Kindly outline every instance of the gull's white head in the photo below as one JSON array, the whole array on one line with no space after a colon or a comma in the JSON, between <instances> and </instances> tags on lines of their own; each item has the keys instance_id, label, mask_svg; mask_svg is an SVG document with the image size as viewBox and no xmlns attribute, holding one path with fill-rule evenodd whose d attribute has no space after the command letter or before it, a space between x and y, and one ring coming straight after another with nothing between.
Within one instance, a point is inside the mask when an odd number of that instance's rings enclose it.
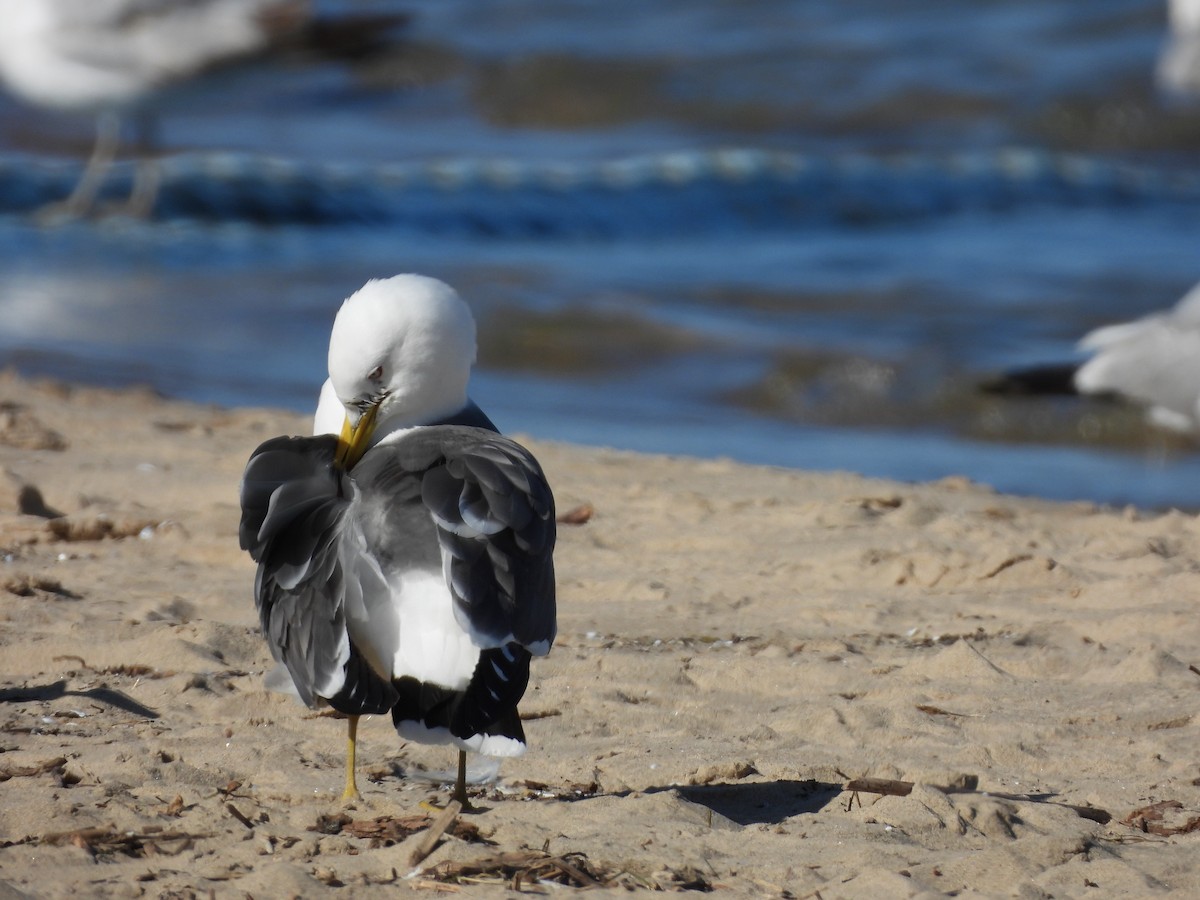
<instances>
[{"instance_id":1,"label":"gull's white head","mask_svg":"<svg viewBox=\"0 0 1200 900\"><path fill-rule=\"evenodd\" d=\"M387 279L373 280L346 299L336 317L331 334L328 358L330 383L346 413L348 424L354 429L371 412L367 426L377 439L396 429L433 422L457 411L467 404L467 385L476 354L475 323L468 307L451 287L434 278L406 273ZM369 433L360 437L360 453L372 440Z\"/></svg>"}]
</instances>

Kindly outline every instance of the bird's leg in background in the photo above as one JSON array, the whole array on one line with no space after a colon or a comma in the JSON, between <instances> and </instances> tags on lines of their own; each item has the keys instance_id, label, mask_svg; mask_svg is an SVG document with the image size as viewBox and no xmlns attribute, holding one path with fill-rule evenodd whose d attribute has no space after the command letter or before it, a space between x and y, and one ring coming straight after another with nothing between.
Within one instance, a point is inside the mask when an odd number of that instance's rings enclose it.
<instances>
[{"instance_id":1,"label":"bird's leg in background","mask_svg":"<svg viewBox=\"0 0 1200 900\"><path fill-rule=\"evenodd\" d=\"M86 214L92 209L104 179L115 158L120 138L120 119L114 112L102 112L97 119L97 133L93 151L75 188L67 199L44 206L37 212L37 217L44 221L62 218L77 218Z\"/></svg>"},{"instance_id":2,"label":"bird's leg in background","mask_svg":"<svg viewBox=\"0 0 1200 900\"><path fill-rule=\"evenodd\" d=\"M346 776L346 785L342 797L343 801L351 801L359 798L359 793L357 788L355 776L356 760L356 739L359 716L352 715L348 717L348 730Z\"/></svg>"},{"instance_id":3,"label":"bird's leg in background","mask_svg":"<svg viewBox=\"0 0 1200 900\"><path fill-rule=\"evenodd\" d=\"M151 111L141 111L136 120L136 151L137 159L132 190L126 204L119 212L135 218L149 218L153 212L161 180L161 171L158 157L157 118Z\"/></svg>"}]
</instances>

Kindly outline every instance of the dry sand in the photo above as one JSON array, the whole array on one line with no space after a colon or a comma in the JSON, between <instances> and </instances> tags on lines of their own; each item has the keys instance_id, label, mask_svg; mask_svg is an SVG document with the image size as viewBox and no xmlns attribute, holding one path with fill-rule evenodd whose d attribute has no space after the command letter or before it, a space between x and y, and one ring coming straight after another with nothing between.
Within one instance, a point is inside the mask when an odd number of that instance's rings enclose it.
<instances>
[{"instance_id":1,"label":"dry sand","mask_svg":"<svg viewBox=\"0 0 1200 900\"><path fill-rule=\"evenodd\" d=\"M588 522L559 529L560 641L536 669L524 705L531 748L475 799L482 809L413 871L410 859L423 834L399 831L425 800L447 798L427 772L451 767L451 750L402 743L383 717L361 727L362 801L341 807L344 725L261 686L269 660L251 600L252 562L237 549L237 484L247 455L264 438L306 431L306 420L279 412L196 407L146 394L28 383L8 376L0 389L0 881L0 897L389 897L402 890L501 893L496 862L476 877L493 888L442 884L466 863L504 855L526 890L538 873L566 882L566 870L624 887L711 888L733 895L815 897L1200 895L1200 668L1198 524L1191 516L1119 511L1006 497L966 483L904 484L530 442L556 489L560 511L591 503ZM867 776L916 783L905 797L843 791L846 781ZM1114 817L1104 825L1069 806L1101 807Z\"/></svg>"}]
</instances>

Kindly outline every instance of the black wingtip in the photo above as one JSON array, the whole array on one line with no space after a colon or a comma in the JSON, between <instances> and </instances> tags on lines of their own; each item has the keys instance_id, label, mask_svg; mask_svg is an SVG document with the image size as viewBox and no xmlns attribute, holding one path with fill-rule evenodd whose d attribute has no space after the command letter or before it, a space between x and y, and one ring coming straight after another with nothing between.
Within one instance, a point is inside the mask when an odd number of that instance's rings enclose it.
<instances>
[{"instance_id":1,"label":"black wingtip","mask_svg":"<svg viewBox=\"0 0 1200 900\"><path fill-rule=\"evenodd\" d=\"M404 13L361 13L334 17L318 17L309 23L302 35L305 50L320 58L350 62L362 62L391 51L397 44L398 34L409 27L413 17Z\"/></svg>"},{"instance_id":2,"label":"black wingtip","mask_svg":"<svg viewBox=\"0 0 1200 900\"><path fill-rule=\"evenodd\" d=\"M465 690L457 691L405 676L392 682L399 698L391 710L397 729L403 721L418 722L428 729L446 728L456 739L469 740L479 735L507 737L525 744L525 736L517 709L528 683L531 654L519 645L511 644L504 648L495 648L482 651L472 680Z\"/></svg>"},{"instance_id":3,"label":"black wingtip","mask_svg":"<svg viewBox=\"0 0 1200 900\"><path fill-rule=\"evenodd\" d=\"M1032 396L1045 395L1074 396L1079 394L1074 379L1079 366L1076 362L1066 364L1050 364L1012 371L997 376L980 384L980 390L985 393L1004 396Z\"/></svg>"},{"instance_id":4,"label":"black wingtip","mask_svg":"<svg viewBox=\"0 0 1200 900\"><path fill-rule=\"evenodd\" d=\"M519 644L510 644L503 648L493 648L482 651L473 676L454 712L450 727L451 733L460 738L468 738L476 734L500 735L524 741L524 735L517 712L517 704L524 694L529 680L531 654Z\"/></svg>"},{"instance_id":5,"label":"black wingtip","mask_svg":"<svg viewBox=\"0 0 1200 900\"><path fill-rule=\"evenodd\" d=\"M389 712L400 698L394 686L375 672L353 644L350 645L350 657L345 666L345 680L339 693L324 699L337 711L347 715L382 714Z\"/></svg>"}]
</instances>

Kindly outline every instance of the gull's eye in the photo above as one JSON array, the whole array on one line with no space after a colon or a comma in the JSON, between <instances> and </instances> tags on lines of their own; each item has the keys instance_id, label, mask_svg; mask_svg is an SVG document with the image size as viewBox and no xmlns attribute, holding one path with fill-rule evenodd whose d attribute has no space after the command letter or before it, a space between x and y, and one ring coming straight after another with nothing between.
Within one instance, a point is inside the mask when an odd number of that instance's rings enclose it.
<instances>
[{"instance_id":1,"label":"gull's eye","mask_svg":"<svg viewBox=\"0 0 1200 900\"><path fill-rule=\"evenodd\" d=\"M382 379L383 369L382 365L377 365L367 376L368 380L377 384Z\"/></svg>"}]
</instances>

